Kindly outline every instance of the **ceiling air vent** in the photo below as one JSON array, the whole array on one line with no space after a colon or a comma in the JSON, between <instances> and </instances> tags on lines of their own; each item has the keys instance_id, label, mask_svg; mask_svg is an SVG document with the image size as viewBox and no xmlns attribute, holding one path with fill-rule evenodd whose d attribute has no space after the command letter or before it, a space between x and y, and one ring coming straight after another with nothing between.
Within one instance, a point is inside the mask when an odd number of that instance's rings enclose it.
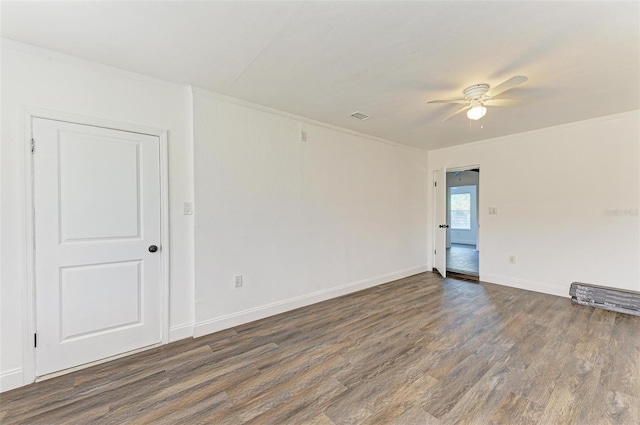
<instances>
[{"instance_id":1,"label":"ceiling air vent","mask_svg":"<svg viewBox=\"0 0 640 425\"><path fill-rule=\"evenodd\" d=\"M371 117L358 111L354 112L355 113L350 114L350 116L362 121L369 119Z\"/></svg>"}]
</instances>

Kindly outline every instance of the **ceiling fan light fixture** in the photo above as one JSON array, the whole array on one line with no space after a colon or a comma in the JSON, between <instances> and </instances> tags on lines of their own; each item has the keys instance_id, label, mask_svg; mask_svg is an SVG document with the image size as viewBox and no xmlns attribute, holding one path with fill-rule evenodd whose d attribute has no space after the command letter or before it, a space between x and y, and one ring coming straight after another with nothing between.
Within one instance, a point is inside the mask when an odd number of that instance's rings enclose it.
<instances>
[{"instance_id":1,"label":"ceiling fan light fixture","mask_svg":"<svg viewBox=\"0 0 640 425\"><path fill-rule=\"evenodd\" d=\"M483 83L470 86L463 90L464 99L434 100L427 102L430 104L461 104L465 106L448 115L442 120L443 122L467 110L467 117L471 120L478 120L482 118L486 115L487 109L484 102L491 106L510 106L519 103L519 99L495 99L495 97L529 80L526 76L515 76L493 87Z\"/></svg>"},{"instance_id":2,"label":"ceiling fan light fixture","mask_svg":"<svg viewBox=\"0 0 640 425\"><path fill-rule=\"evenodd\" d=\"M485 116L487 111L487 108L480 104L471 107L467 112L467 117L472 120L478 120Z\"/></svg>"}]
</instances>

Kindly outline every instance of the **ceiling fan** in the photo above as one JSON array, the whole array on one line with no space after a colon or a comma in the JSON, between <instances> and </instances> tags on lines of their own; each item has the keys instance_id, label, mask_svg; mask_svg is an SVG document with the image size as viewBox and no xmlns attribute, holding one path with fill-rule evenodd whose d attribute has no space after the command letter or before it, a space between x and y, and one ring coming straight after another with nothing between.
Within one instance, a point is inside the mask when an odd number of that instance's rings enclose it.
<instances>
[{"instance_id":1,"label":"ceiling fan","mask_svg":"<svg viewBox=\"0 0 640 425\"><path fill-rule=\"evenodd\" d=\"M429 101L428 103L464 104L467 105L445 117L442 121L445 121L467 110L467 117L472 120L477 120L485 116L487 110L486 106L511 106L520 103L522 99L495 99L496 96L501 94L528 80L527 76L515 76L492 88L487 84L475 84L467 88L463 91L464 95L464 99L440 100Z\"/></svg>"}]
</instances>

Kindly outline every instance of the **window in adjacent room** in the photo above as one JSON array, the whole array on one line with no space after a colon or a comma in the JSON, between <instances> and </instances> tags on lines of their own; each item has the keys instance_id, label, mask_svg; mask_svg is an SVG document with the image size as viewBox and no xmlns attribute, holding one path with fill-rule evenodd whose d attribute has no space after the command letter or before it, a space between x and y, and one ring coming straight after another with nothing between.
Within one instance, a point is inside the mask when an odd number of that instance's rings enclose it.
<instances>
[{"instance_id":1,"label":"window in adjacent room","mask_svg":"<svg viewBox=\"0 0 640 425\"><path fill-rule=\"evenodd\" d=\"M450 217L451 229L462 230L471 230L471 193L452 193L450 196L450 204L451 208L450 212L451 216Z\"/></svg>"}]
</instances>

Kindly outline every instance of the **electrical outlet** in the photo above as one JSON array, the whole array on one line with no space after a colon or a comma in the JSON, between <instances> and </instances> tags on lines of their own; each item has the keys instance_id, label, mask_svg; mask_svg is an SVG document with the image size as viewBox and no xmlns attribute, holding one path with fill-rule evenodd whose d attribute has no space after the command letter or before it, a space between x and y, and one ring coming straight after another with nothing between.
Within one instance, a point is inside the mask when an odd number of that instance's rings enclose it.
<instances>
[{"instance_id":1,"label":"electrical outlet","mask_svg":"<svg viewBox=\"0 0 640 425\"><path fill-rule=\"evenodd\" d=\"M497 207L489 207L489 215L496 215L498 214Z\"/></svg>"},{"instance_id":2,"label":"electrical outlet","mask_svg":"<svg viewBox=\"0 0 640 425\"><path fill-rule=\"evenodd\" d=\"M512 255L510 255L509 258L509 263L512 264L516 264L516 256Z\"/></svg>"},{"instance_id":3,"label":"electrical outlet","mask_svg":"<svg viewBox=\"0 0 640 425\"><path fill-rule=\"evenodd\" d=\"M307 140L307 132L303 130L301 131L301 135L300 139L302 142L306 142Z\"/></svg>"},{"instance_id":4,"label":"electrical outlet","mask_svg":"<svg viewBox=\"0 0 640 425\"><path fill-rule=\"evenodd\" d=\"M243 286L243 279L242 275L235 275L234 278L234 283L236 288L239 288Z\"/></svg>"}]
</instances>

